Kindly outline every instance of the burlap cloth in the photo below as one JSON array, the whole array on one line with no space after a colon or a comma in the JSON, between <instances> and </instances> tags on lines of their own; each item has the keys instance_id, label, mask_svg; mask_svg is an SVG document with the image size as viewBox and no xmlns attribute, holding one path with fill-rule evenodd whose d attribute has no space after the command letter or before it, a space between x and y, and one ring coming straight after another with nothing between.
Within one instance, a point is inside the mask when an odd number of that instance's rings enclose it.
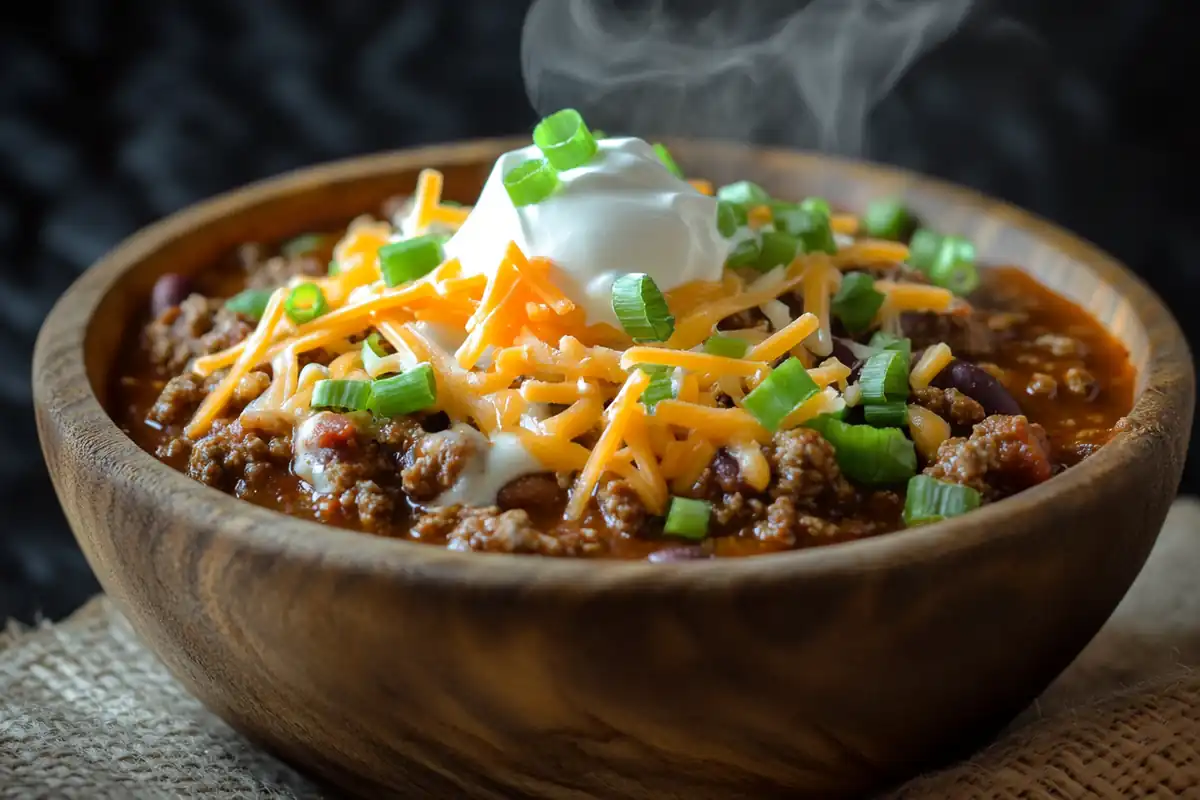
<instances>
[{"instance_id":1,"label":"burlap cloth","mask_svg":"<svg viewBox=\"0 0 1200 800\"><path fill-rule=\"evenodd\" d=\"M1006 800L1046 798L1200 797L1200 673L1192 669L1200 665L1200 500L1181 500L1176 504L1147 567L1105 628L1057 682L996 743L969 761L912 782L891 795L894 799L955 798ZM12 626L0 636L0 797L127 798L187 797L316 798L335 796L252 746L181 690L105 599L98 597L65 622L24 631Z\"/></svg>"}]
</instances>

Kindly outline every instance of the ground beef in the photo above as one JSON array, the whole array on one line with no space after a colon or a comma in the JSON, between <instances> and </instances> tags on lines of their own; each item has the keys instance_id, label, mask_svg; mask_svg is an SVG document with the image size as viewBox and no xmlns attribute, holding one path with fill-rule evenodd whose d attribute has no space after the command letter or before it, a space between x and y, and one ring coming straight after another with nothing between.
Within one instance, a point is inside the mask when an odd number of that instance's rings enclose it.
<instances>
[{"instance_id":1,"label":"ground beef","mask_svg":"<svg viewBox=\"0 0 1200 800\"><path fill-rule=\"evenodd\" d=\"M411 529L412 538L424 541L445 542L448 549L466 551L540 554L550 556L572 556L587 552L599 544L592 532L557 536L537 530L524 510L501 511L498 507L470 508L456 506L426 511L416 520Z\"/></svg>"},{"instance_id":2,"label":"ground beef","mask_svg":"<svg viewBox=\"0 0 1200 800\"><path fill-rule=\"evenodd\" d=\"M265 372L256 370L248 373L241 378L235 388L231 400L231 405L243 408L261 395L271 385L271 376Z\"/></svg>"},{"instance_id":3,"label":"ground beef","mask_svg":"<svg viewBox=\"0 0 1200 800\"><path fill-rule=\"evenodd\" d=\"M142 346L152 364L166 374L178 374L195 357L216 352L235 345L251 333L254 326L253 321L225 309L224 300L207 298L193 293L178 306L168 308L142 330Z\"/></svg>"},{"instance_id":4,"label":"ground beef","mask_svg":"<svg viewBox=\"0 0 1200 800\"><path fill-rule=\"evenodd\" d=\"M203 483L241 496L246 490L259 485L272 473L288 468L292 452L290 435L264 439L254 432L244 430L238 421L216 423L206 435L191 444L187 470L189 476Z\"/></svg>"},{"instance_id":5,"label":"ground beef","mask_svg":"<svg viewBox=\"0 0 1200 800\"><path fill-rule=\"evenodd\" d=\"M463 470L476 454L475 443L467 436L457 430L448 430L435 433L422 434L415 439L402 458L401 481L405 492L413 499L419 501L432 500L455 484Z\"/></svg>"},{"instance_id":6,"label":"ground beef","mask_svg":"<svg viewBox=\"0 0 1200 800\"><path fill-rule=\"evenodd\" d=\"M497 505L503 510L522 509L544 515L562 508L566 501L566 494L557 476L552 473L542 473L519 477L502 487L497 495Z\"/></svg>"},{"instance_id":7,"label":"ground beef","mask_svg":"<svg viewBox=\"0 0 1200 800\"><path fill-rule=\"evenodd\" d=\"M963 484L977 489L990 499L995 499L1024 489L1048 479L1052 473L1049 441L1043 428L1021 416L993 415L974 427L970 437L950 438L939 447L937 458L924 472L937 479Z\"/></svg>"},{"instance_id":8,"label":"ground beef","mask_svg":"<svg viewBox=\"0 0 1200 800\"><path fill-rule=\"evenodd\" d=\"M315 509L317 516L324 521L332 522L342 518L351 520L356 519L363 530L385 534L392 531L398 506L399 492L393 489L387 489L370 480L359 480L353 486L336 495L323 495L316 500Z\"/></svg>"},{"instance_id":9,"label":"ground beef","mask_svg":"<svg viewBox=\"0 0 1200 800\"><path fill-rule=\"evenodd\" d=\"M996 350L1001 333L988 325L990 314L981 310L963 314L905 313L901 319L902 328L905 335L911 339L914 351L923 349L941 342L948 344L956 356L974 358L991 356Z\"/></svg>"},{"instance_id":10,"label":"ground beef","mask_svg":"<svg viewBox=\"0 0 1200 800\"><path fill-rule=\"evenodd\" d=\"M831 538L840 532L837 524L829 520L804 512L793 498L788 496L781 496L776 498L766 510L765 515L753 526L753 536L758 540L778 545L781 549L794 547L799 538L806 537Z\"/></svg>"},{"instance_id":11,"label":"ground beef","mask_svg":"<svg viewBox=\"0 0 1200 800\"><path fill-rule=\"evenodd\" d=\"M182 424L191 418L207 393L208 389L203 378L191 372L186 372L169 380L147 415L147 420L165 426Z\"/></svg>"},{"instance_id":12,"label":"ground beef","mask_svg":"<svg viewBox=\"0 0 1200 800\"><path fill-rule=\"evenodd\" d=\"M913 402L933 412L955 426L968 427L981 422L987 416L983 406L975 400L957 389L949 388L944 389L933 386L916 390L913 396Z\"/></svg>"},{"instance_id":13,"label":"ground beef","mask_svg":"<svg viewBox=\"0 0 1200 800\"><path fill-rule=\"evenodd\" d=\"M1099 393L1099 384L1093 374L1087 370L1079 367L1071 367L1065 372L1064 379L1069 393L1089 401L1094 400Z\"/></svg>"},{"instance_id":14,"label":"ground beef","mask_svg":"<svg viewBox=\"0 0 1200 800\"><path fill-rule=\"evenodd\" d=\"M642 501L629 483L620 479L614 479L601 484L597 492L597 504L608 527L614 534L630 538L638 536L644 529L649 513Z\"/></svg>"},{"instance_id":15,"label":"ground beef","mask_svg":"<svg viewBox=\"0 0 1200 800\"><path fill-rule=\"evenodd\" d=\"M769 491L772 497L788 496L798 501L814 504L844 503L853 497L854 489L841 473L833 446L816 431L808 428L798 428L776 433L767 453L774 475Z\"/></svg>"},{"instance_id":16,"label":"ground beef","mask_svg":"<svg viewBox=\"0 0 1200 800\"><path fill-rule=\"evenodd\" d=\"M1033 372L1025 390L1031 396L1048 398L1052 399L1057 393L1058 383L1052 376L1041 372Z\"/></svg>"},{"instance_id":17,"label":"ground beef","mask_svg":"<svg viewBox=\"0 0 1200 800\"><path fill-rule=\"evenodd\" d=\"M278 256L244 266L247 270L246 287L252 289L271 289L282 286L295 277L311 277L326 276L329 265L308 254L290 257Z\"/></svg>"}]
</instances>

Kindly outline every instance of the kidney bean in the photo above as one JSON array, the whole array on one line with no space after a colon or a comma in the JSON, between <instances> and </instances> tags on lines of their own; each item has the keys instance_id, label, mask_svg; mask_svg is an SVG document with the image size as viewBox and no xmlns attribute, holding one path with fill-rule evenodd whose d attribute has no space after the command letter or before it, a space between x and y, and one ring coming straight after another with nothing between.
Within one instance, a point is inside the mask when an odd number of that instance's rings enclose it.
<instances>
[{"instance_id":1,"label":"kidney bean","mask_svg":"<svg viewBox=\"0 0 1200 800\"><path fill-rule=\"evenodd\" d=\"M173 273L168 273L161 276L154 284L151 295L151 313L156 317L169 308L180 305L191 293L191 281L188 277Z\"/></svg>"},{"instance_id":2,"label":"kidney bean","mask_svg":"<svg viewBox=\"0 0 1200 800\"><path fill-rule=\"evenodd\" d=\"M1019 404L998 380L982 368L961 359L955 359L933 379L933 385L942 388L955 388L980 403L988 414L1019 415L1021 411ZM914 354L914 364L918 357Z\"/></svg>"}]
</instances>

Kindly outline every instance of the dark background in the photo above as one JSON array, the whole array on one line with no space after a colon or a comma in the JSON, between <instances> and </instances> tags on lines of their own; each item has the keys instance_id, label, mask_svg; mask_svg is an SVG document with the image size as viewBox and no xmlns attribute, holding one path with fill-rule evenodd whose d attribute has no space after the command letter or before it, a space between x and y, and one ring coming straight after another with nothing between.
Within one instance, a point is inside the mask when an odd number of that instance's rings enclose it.
<instances>
[{"instance_id":1,"label":"dark background","mask_svg":"<svg viewBox=\"0 0 1200 800\"><path fill-rule=\"evenodd\" d=\"M0 445L0 617L64 616L97 589L66 528L41 462L30 402L30 353L38 325L54 300L89 263L138 227L204 197L286 169L344 156L423 143L529 130L536 118L523 93L518 54L525 3L519 0L269 2L265 0L43 0L32 4L5 3L0 15ZM1193 337L1200 325L1188 308L1200 279L1200 199L1199 127L1194 120L1200 57L1195 41L1200 5L1192 0L1027 0L985 5L961 35L924 58L869 120L870 156L966 183L1044 214L1104 246L1139 272L1166 298ZM1194 456L1185 475L1185 491L1200 488Z\"/></svg>"}]
</instances>

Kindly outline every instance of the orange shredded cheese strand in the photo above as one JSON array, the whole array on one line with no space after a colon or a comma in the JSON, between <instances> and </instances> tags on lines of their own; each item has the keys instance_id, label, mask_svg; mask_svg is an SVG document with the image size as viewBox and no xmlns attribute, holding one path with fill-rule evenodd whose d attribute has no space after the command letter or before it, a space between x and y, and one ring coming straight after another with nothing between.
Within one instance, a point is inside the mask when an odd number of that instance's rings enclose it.
<instances>
[{"instance_id":1,"label":"orange shredded cheese strand","mask_svg":"<svg viewBox=\"0 0 1200 800\"><path fill-rule=\"evenodd\" d=\"M436 208L440 202L444 179L442 173L434 169L423 169L419 175L415 194L413 218L414 224L414 234L424 234L432 221Z\"/></svg>"},{"instance_id":2,"label":"orange shredded cheese strand","mask_svg":"<svg viewBox=\"0 0 1200 800\"><path fill-rule=\"evenodd\" d=\"M769 365L761 360L747 360L709 354L655 347L635 346L625 351L620 360L620 366L627 370L639 364L652 364L679 367L697 372L725 375L749 376L761 371L769 371Z\"/></svg>"},{"instance_id":3,"label":"orange shredded cheese strand","mask_svg":"<svg viewBox=\"0 0 1200 800\"><path fill-rule=\"evenodd\" d=\"M877 280L874 288L885 295L885 301L880 313L884 313L885 309L892 312L911 311L923 311L944 312L950 309L955 300L953 293L944 288L922 284L884 280Z\"/></svg>"},{"instance_id":4,"label":"orange shredded cheese strand","mask_svg":"<svg viewBox=\"0 0 1200 800\"><path fill-rule=\"evenodd\" d=\"M909 405L907 418L910 434L916 448L926 462L935 461L941 444L951 436L951 429L948 423L939 415L923 407L915 405Z\"/></svg>"},{"instance_id":5,"label":"orange shredded cheese strand","mask_svg":"<svg viewBox=\"0 0 1200 800\"><path fill-rule=\"evenodd\" d=\"M658 460L652 448L647 433L644 412L639 404L625 432L625 440L640 473L651 492L648 506L653 514L664 514L670 492L660 470Z\"/></svg>"},{"instance_id":6,"label":"orange shredded cheese strand","mask_svg":"<svg viewBox=\"0 0 1200 800\"><path fill-rule=\"evenodd\" d=\"M695 431L714 441L731 441L737 439L751 439L765 443L771 436L752 415L740 408L721 408L681 402L677 400L661 400L656 404L654 418L658 423L674 425Z\"/></svg>"},{"instance_id":7,"label":"orange shredded cheese strand","mask_svg":"<svg viewBox=\"0 0 1200 800\"><path fill-rule=\"evenodd\" d=\"M710 181L701 179L692 179L687 182L698 192L707 196L713 196L715 193L714 186Z\"/></svg>"},{"instance_id":8,"label":"orange shredded cheese strand","mask_svg":"<svg viewBox=\"0 0 1200 800\"><path fill-rule=\"evenodd\" d=\"M572 440L601 424L603 409L602 401L597 397L581 397L563 411L543 421L542 428L545 433L565 441Z\"/></svg>"},{"instance_id":9,"label":"orange shredded cheese strand","mask_svg":"<svg viewBox=\"0 0 1200 800\"><path fill-rule=\"evenodd\" d=\"M808 370L809 375L819 387L823 388L835 383L840 385L845 384L851 372L851 368L845 365L836 358L829 358L822 362L820 366Z\"/></svg>"},{"instance_id":10,"label":"orange shredded cheese strand","mask_svg":"<svg viewBox=\"0 0 1200 800\"><path fill-rule=\"evenodd\" d=\"M515 268L522 281L527 285L540 300L548 305L559 315L567 314L576 309L576 305L549 280L552 266L548 260L543 258L527 259L515 242L510 242L506 252L506 257Z\"/></svg>"},{"instance_id":11,"label":"orange shredded cheese strand","mask_svg":"<svg viewBox=\"0 0 1200 800\"><path fill-rule=\"evenodd\" d=\"M527 401L532 402L568 405L585 396L595 393L594 387L585 382L550 382L531 379L527 379L520 387L521 394Z\"/></svg>"},{"instance_id":12,"label":"orange shredded cheese strand","mask_svg":"<svg viewBox=\"0 0 1200 800\"><path fill-rule=\"evenodd\" d=\"M909 378L909 382L913 389L917 390L927 388L935 377L952 361L954 357L950 347L943 341L926 349L919 361L912 369Z\"/></svg>"},{"instance_id":13,"label":"orange shredded cheese strand","mask_svg":"<svg viewBox=\"0 0 1200 800\"><path fill-rule=\"evenodd\" d=\"M750 208L747 213L748 226L753 229L758 229L772 222L773 216L770 207L766 205L760 205Z\"/></svg>"},{"instance_id":14,"label":"orange shredded cheese strand","mask_svg":"<svg viewBox=\"0 0 1200 800\"><path fill-rule=\"evenodd\" d=\"M756 307L792 290L801 283L802 276L794 276L765 289L746 291L734 296L727 296L698 309L683 320L677 320L676 329L666 344L667 347L682 350L688 350L704 341L720 321L739 312Z\"/></svg>"},{"instance_id":15,"label":"orange shredded cheese strand","mask_svg":"<svg viewBox=\"0 0 1200 800\"><path fill-rule=\"evenodd\" d=\"M817 329L806 338L805 345L813 354L823 357L829 356L832 352L831 312L830 308L832 296L840 284L840 275L828 257L815 257L802 274L802 289L805 312L814 314L819 323Z\"/></svg>"},{"instance_id":16,"label":"orange shredded cheese strand","mask_svg":"<svg viewBox=\"0 0 1200 800\"><path fill-rule=\"evenodd\" d=\"M859 239L853 243L839 249L837 253L833 258L833 263L840 268L905 262L909 254L908 246L902 243L885 240L867 239Z\"/></svg>"},{"instance_id":17,"label":"orange shredded cheese strand","mask_svg":"<svg viewBox=\"0 0 1200 800\"><path fill-rule=\"evenodd\" d=\"M570 499L564 516L568 519L579 519L608 462L620 446L631 418L639 409L639 399L650 379L650 375L642 370L634 370L626 379L620 391L609 407L609 422L596 443L588 460L571 490Z\"/></svg>"},{"instance_id":18,"label":"orange shredded cheese strand","mask_svg":"<svg viewBox=\"0 0 1200 800\"><path fill-rule=\"evenodd\" d=\"M673 492L680 495L687 494L699 479L701 475L715 457L717 450L716 446L710 441L697 434L693 434L688 440L689 448L680 458L680 468L672 483Z\"/></svg>"},{"instance_id":19,"label":"orange shredded cheese strand","mask_svg":"<svg viewBox=\"0 0 1200 800\"><path fill-rule=\"evenodd\" d=\"M265 352L268 343L282 317L285 291L279 288L273 294L258 326L245 342L244 350L221 381L205 398L185 429L185 434L189 439L196 440L210 429L213 421L225 406L239 381L255 365Z\"/></svg>"},{"instance_id":20,"label":"orange shredded cheese strand","mask_svg":"<svg viewBox=\"0 0 1200 800\"><path fill-rule=\"evenodd\" d=\"M746 358L755 361L770 363L799 345L815 331L819 328L820 322L815 314L806 312L781 329L751 348L747 353Z\"/></svg>"},{"instance_id":21,"label":"orange shredded cheese strand","mask_svg":"<svg viewBox=\"0 0 1200 800\"><path fill-rule=\"evenodd\" d=\"M830 220L832 230L836 233L853 236L858 233L860 226L860 222L857 216L850 214L842 214L834 213Z\"/></svg>"},{"instance_id":22,"label":"orange shredded cheese strand","mask_svg":"<svg viewBox=\"0 0 1200 800\"><path fill-rule=\"evenodd\" d=\"M526 450L541 462L548 470L561 473L573 473L584 469L589 459L589 451L583 446L573 442L563 441L552 436L536 434L526 430L519 430L514 432Z\"/></svg>"}]
</instances>

